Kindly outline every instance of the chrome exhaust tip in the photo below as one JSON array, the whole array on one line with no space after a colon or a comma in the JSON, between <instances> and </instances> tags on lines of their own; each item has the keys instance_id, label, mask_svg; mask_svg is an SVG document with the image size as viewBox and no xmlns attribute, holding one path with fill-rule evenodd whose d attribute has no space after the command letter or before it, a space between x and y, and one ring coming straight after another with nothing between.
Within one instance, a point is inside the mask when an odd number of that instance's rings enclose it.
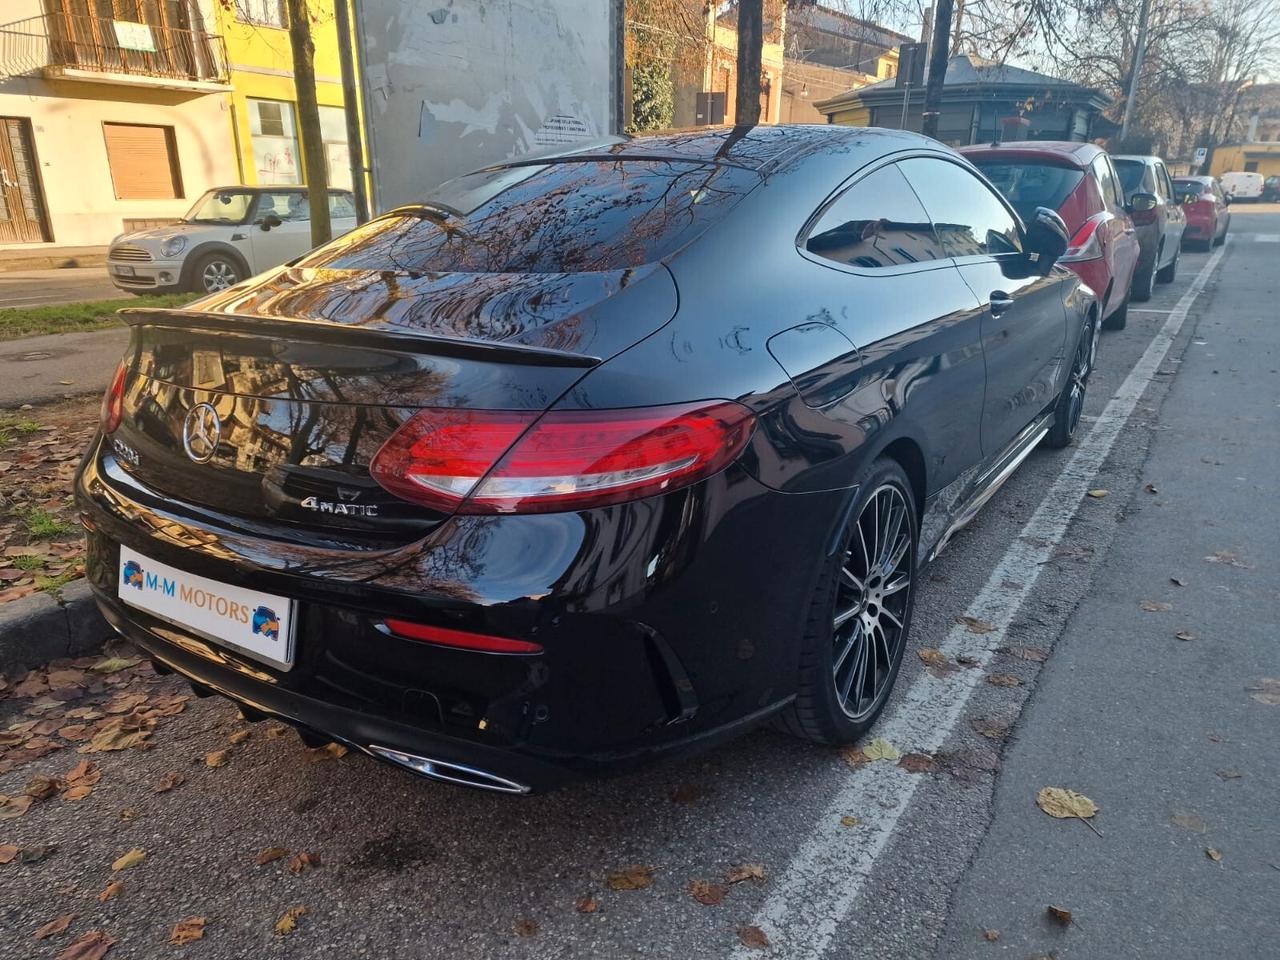
<instances>
[{"instance_id":1,"label":"chrome exhaust tip","mask_svg":"<svg viewBox=\"0 0 1280 960\"><path fill-rule=\"evenodd\" d=\"M427 777L445 782L502 793L522 795L530 792L530 787L486 771L458 763L425 757L375 745L368 745L367 750L375 755Z\"/></svg>"}]
</instances>

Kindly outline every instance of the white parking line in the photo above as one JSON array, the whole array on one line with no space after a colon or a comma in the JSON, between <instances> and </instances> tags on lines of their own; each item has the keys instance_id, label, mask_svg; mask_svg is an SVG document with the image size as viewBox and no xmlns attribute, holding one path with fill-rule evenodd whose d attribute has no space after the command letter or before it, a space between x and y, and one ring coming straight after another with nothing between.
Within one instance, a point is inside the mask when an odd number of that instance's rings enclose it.
<instances>
[{"instance_id":1,"label":"white parking line","mask_svg":"<svg viewBox=\"0 0 1280 960\"><path fill-rule=\"evenodd\" d=\"M922 777L885 762L873 762L849 772L814 827L776 883L752 921L767 933L778 956L815 959L825 954L842 920L852 910L881 852L886 848ZM1224 253L1222 247L1212 254L1085 437L965 613L995 626L994 631L980 636L957 624L940 647L948 657L974 657L985 669L995 650L1003 644L1007 629L1059 543L1123 427L1158 370L1193 305ZM985 672L981 669L963 669L944 679L921 673L873 730L903 752L931 753L940 748L956 725L973 690ZM760 956L758 952L739 946L731 955L737 960ZM841 826L840 819L847 814L860 818L856 827Z\"/></svg>"}]
</instances>

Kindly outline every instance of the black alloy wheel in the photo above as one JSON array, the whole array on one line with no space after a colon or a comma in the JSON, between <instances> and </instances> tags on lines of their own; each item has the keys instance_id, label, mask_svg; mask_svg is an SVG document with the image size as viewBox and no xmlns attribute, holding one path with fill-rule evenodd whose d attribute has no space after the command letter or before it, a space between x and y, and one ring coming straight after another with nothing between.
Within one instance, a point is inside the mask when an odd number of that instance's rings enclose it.
<instances>
[{"instance_id":1,"label":"black alloy wheel","mask_svg":"<svg viewBox=\"0 0 1280 960\"><path fill-rule=\"evenodd\" d=\"M870 728L886 703L898 672L909 631L913 601L918 531L915 500L908 479L897 461L881 457L869 469L840 547L827 566L811 609L803 644L799 688L796 701L780 719L784 728L795 734L821 743L850 744Z\"/></svg>"},{"instance_id":2,"label":"black alloy wheel","mask_svg":"<svg viewBox=\"0 0 1280 960\"><path fill-rule=\"evenodd\" d=\"M1091 318L1081 335L1068 378L1055 408L1054 417L1047 439L1048 445L1055 448L1065 447L1071 443L1080 422L1089 378L1096 361L1098 338L1098 325Z\"/></svg>"}]
</instances>

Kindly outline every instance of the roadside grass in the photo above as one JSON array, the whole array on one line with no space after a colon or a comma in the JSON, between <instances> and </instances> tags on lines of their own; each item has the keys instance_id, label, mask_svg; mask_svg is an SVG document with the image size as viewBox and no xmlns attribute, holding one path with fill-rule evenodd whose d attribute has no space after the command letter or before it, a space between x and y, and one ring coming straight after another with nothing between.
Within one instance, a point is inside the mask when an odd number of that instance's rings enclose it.
<instances>
[{"instance_id":1,"label":"roadside grass","mask_svg":"<svg viewBox=\"0 0 1280 960\"><path fill-rule=\"evenodd\" d=\"M0 309L0 341L38 335L101 329L119 325L116 311L128 307L170 307L183 305L198 297L193 293L169 294L132 297L128 299L93 301L63 305Z\"/></svg>"}]
</instances>

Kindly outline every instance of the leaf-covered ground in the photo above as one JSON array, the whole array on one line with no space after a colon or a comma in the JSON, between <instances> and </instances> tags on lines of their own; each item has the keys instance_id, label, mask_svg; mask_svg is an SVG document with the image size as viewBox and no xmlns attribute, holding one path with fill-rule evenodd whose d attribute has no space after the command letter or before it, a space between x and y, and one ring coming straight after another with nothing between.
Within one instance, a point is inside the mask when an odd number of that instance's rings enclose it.
<instances>
[{"instance_id":1,"label":"leaf-covered ground","mask_svg":"<svg viewBox=\"0 0 1280 960\"><path fill-rule=\"evenodd\" d=\"M72 495L72 477L97 424L98 398L80 398L29 410L0 412L0 604L43 590L55 590L83 573L84 536L76 517Z\"/></svg>"}]
</instances>

